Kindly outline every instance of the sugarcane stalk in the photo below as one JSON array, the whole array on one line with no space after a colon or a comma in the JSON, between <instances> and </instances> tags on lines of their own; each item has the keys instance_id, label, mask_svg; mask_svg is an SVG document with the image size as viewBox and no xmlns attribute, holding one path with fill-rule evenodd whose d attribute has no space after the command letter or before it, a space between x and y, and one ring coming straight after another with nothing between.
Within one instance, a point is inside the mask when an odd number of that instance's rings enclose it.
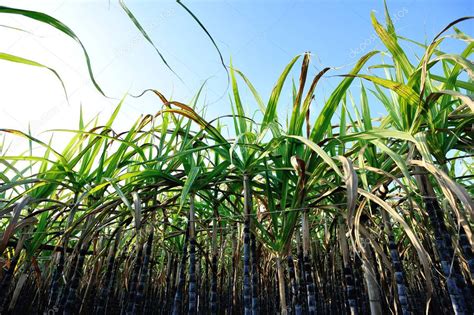
<instances>
[{"instance_id":1,"label":"sugarcane stalk","mask_svg":"<svg viewBox=\"0 0 474 315\"><path fill-rule=\"evenodd\" d=\"M76 312L75 306L76 307L77 292L79 288L80 281L82 277L83 273L82 271L85 259L86 252L89 247L89 242L85 242L79 251L79 255L72 278L71 277L69 288L64 307L64 315L72 314Z\"/></svg>"},{"instance_id":2,"label":"sugarcane stalk","mask_svg":"<svg viewBox=\"0 0 474 315\"><path fill-rule=\"evenodd\" d=\"M370 313L373 315L382 315L382 309L380 292L375 273L375 269L371 259L373 255L370 245L369 240L365 239L362 239L362 244L364 252L362 262L362 266L364 273L364 279L366 284L369 301L370 309Z\"/></svg>"},{"instance_id":3,"label":"sugarcane stalk","mask_svg":"<svg viewBox=\"0 0 474 315\"><path fill-rule=\"evenodd\" d=\"M342 217L339 222L338 237L340 246L343 259L344 278L345 282L347 300L347 304L351 315L358 315L358 309L357 302L355 285L353 276L352 265L350 260L349 249L347 242L346 236L344 232L344 225Z\"/></svg>"},{"instance_id":4,"label":"sugarcane stalk","mask_svg":"<svg viewBox=\"0 0 474 315\"><path fill-rule=\"evenodd\" d=\"M149 264L151 256L152 251L153 239L153 231L150 232L146 245L145 253L142 264L140 272L139 280L137 286L136 293L136 297L133 306L133 314L141 314L142 305L144 298L144 294L146 282L149 271Z\"/></svg>"},{"instance_id":5,"label":"sugarcane stalk","mask_svg":"<svg viewBox=\"0 0 474 315\"><path fill-rule=\"evenodd\" d=\"M298 295L298 300L300 301L303 314L307 309L307 302L305 302L306 292L306 285L304 273L304 259L302 242L301 237L300 229L296 229L296 236L297 258L297 267L298 265L297 271L298 287L299 289L297 293Z\"/></svg>"},{"instance_id":6,"label":"sugarcane stalk","mask_svg":"<svg viewBox=\"0 0 474 315\"><path fill-rule=\"evenodd\" d=\"M190 246L189 255L189 276L188 299L188 314L194 315L197 311L197 295L196 272L196 247L195 224L195 216L194 199L194 195L192 192L190 198L189 223L189 248Z\"/></svg>"},{"instance_id":7,"label":"sugarcane stalk","mask_svg":"<svg viewBox=\"0 0 474 315\"><path fill-rule=\"evenodd\" d=\"M238 238L236 236L238 227L234 224L232 231L232 250L233 254L232 259L232 269L229 273L229 299L228 301L229 313L233 314L234 308L237 304L238 299L237 288L237 283L238 263L240 255L240 242L238 242Z\"/></svg>"},{"instance_id":8,"label":"sugarcane stalk","mask_svg":"<svg viewBox=\"0 0 474 315\"><path fill-rule=\"evenodd\" d=\"M185 282L185 269L187 257L187 246L189 238L189 220L188 225L186 229L185 237L183 245L181 261L179 267L179 274L177 286L174 299L172 313L174 315L178 315L181 313L182 299L183 290Z\"/></svg>"},{"instance_id":9,"label":"sugarcane stalk","mask_svg":"<svg viewBox=\"0 0 474 315\"><path fill-rule=\"evenodd\" d=\"M169 302L167 302L171 299L172 295L172 288L174 281L173 282L176 268L173 267L175 267L174 262L175 261L174 256L171 252L166 252L167 261L166 266L166 283L165 285L163 297L165 302L164 311L168 311L169 306Z\"/></svg>"},{"instance_id":10,"label":"sugarcane stalk","mask_svg":"<svg viewBox=\"0 0 474 315\"><path fill-rule=\"evenodd\" d=\"M243 290L244 312L245 315L252 315L252 298L251 277L250 254L250 217L252 206L252 196L250 182L250 177L245 173L243 182L244 190L244 216L243 247L243 252L244 256L243 261Z\"/></svg>"},{"instance_id":11,"label":"sugarcane stalk","mask_svg":"<svg viewBox=\"0 0 474 315\"><path fill-rule=\"evenodd\" d=\"M311 250L310 245L309 220L308 215L308 211L309 210L305 209L302 216L302 230L303 242L302 240L303 248L303 261L304 279L306 286L307 308L308 314L313 315L317 312L315 285L312 273L310 253Z\"/></svg>"},{"instance_id":12,"label":"sugarcane stalk","mask_svg":"<svg viewBox=\"0 0 474 315\"><path fill-rule=\"evenodd\" d=\"M101 289L99 295L94 313L97 314L101 314L105 312L110 296L112 289L112 282L113 278L115 269L116 271L115 264L115 260L116 254L118 247L121 234L121 227L119 227L117 231L114 243L109 249L108 257L107 258L106 271L104 277L103 284Z\"/></svg>"},{"instance_id":13,"label":"sugarcane stalk","mask_svg":"<svg viewBox=\"0 0 474 315\"><path fill-rule=\"evenodd\" d=\"M293 310L295 315L301 315L302 313L302 309L299 292L299 286L297 281L296 278L295 268L293 258L290 254L287 258L289 274L290 278L291 292L290 305L291 305L290 309Z\"/></svg>"},{"instance_id":14,"label":"sugarcane stalk","mask_svg":"<svg viewBox=\"0 0 474 315\"><path fill-rule=\"evenodd\" d=\"M217 221L214 216L213 221L212 242L211 247L212 245L211 271L211 275L210 298L210 311L213 315L218 313L217 296L217 270L218 266L217 261Z\"/></svg>"},{"instance_id":15,"label":"sugarcane stalk","mask_svg":"<svg viewBox=\"0 0 474 315\"><path fill-rule=\"evenodd\" d=\"M252 232L251 235L251 263L252 285L252 315L257 315L259 314L259 310L258 287L258 279L259 281L258 273L258 269L257 265L258 261L256 246L256 240L255 236Z\"/></svg>"},{"instance_id":16,"label":"sugarcane stalk","mask_svg":"<svg viewBox=\"0 0 474 315\"><path fill-rule=\"evenodd\" d=\"M48 297L48 303L47 307L49 311L49 309L53 309L58 302L60 282L60 278L64 269L65 259L64 254L61 250L59 253L58 251L58 262L55 269L54 270L51 280Z\"/></svg>"},{"instance_id":17,"label":"sugarcane stalk","mask_svg":"<svg viewBox=\"0 0 474 315\"><path fill-rule=\"evenodd\" d=\"M286 300L285 279L283 267L281 263L281 259L280 257L276 257L276 264L278 279L278 287L280 303L280 314L285 315L289 314L288 313Z\"/></svg>"},{"instance_id":18,"label":"sugarcane stalk","mask_svg":"<svg viewBox=\"0 0 474 315\"><path fill-rule=\"evenodd\" d=\"M97 277L98 272L101 267L101 262L98 258L94 264L94 265L93 269L89 276L89 280L87 281L87 285L83 295L81 301L79 309L79 314L82 314L85 306L87 305L89 298L90 300L90 295L91 291L95 289L93 287L96 281L95 281ZM94 253L98 252L97 251L97 234L94 240ZM104 237L101 240L102 246L104 242Z\"/></svg>"},{"instance_id":19,"label":"sugarcane stalk","mask_svg":"<svg viewBox=\"0 0 474 315\"><path fill-rule=\"evenodd\" d=\"M422 173L420 168L415 169L420 175L415 176L420 191L434 232L435 240L435 245L439 254L442 272L446 278L446 284L449 294L453 310L455 314L466 314L467 310L466 301L462 291L458 284L460 275L457 275L458 266L458 262L454 255L454 253L450 236L447 232L442 211L436 198L434 191L428 178L424 173Z\"/></svg>"},{"instance_id":20,"label":"sugarcane stalk","mask_svg":"<svg viewBox=\"0 0 474 315\"><path fill-rule=\"evenodd\" d=\"M138 281L141 265L143 262L142 258L143 250L143 245L138 243L137 244L137 253L132 266L133 269L130 280L130 284L128 290L128 296L126 302L125 309L124 313L128 315L130 314L134 314L134 306L136 299Z\"/></svg>"}]
</instances>

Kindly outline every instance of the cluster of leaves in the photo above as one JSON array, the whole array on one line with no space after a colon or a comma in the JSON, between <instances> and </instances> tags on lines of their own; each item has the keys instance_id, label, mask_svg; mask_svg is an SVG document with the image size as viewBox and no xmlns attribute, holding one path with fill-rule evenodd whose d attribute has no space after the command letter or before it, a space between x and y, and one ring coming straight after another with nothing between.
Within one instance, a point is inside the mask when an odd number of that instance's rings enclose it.
<instances>
[{"instance_id":1,"label":"cluster of leaves","mask_svg":"<svg viewBox=\"0 0 474 315\"><path fill-rule=\"evenodd\" d=\"M343 78L325 102L314 120L309 117L317 84L331 68L324 69L306 86L311 55L296 56L286 67L277 81L266 103L242 72L230 67L232 114L208 121L196 110L201 90L188 105L167 99L162 93L151 89L163 105L158 113L139 118L125 133L114 130L113 123L120 110L123 99L106 123L100 126L96 120L86 123L81 116L78 130L55 130L73 134L62 152L31 135L17 130L0 129L1 133L21 138L38 148L17 156L2 152L0 197L1 263L3 267L1 303L12 311L26 282L38 309L49 305L58 259L67 257L64 288L77 276L74 270L91 267L94 276L80 278L80 286L87 297L90 287L104 288L109 257L116 257L116 268L125 272L119 280L127 284L123 292L117 280L116 296L131 291L131 282L143 248L152 246L153 266L148 286L169 286L163 268L182 254L186 258L187 234L196 242L204 264L211 264L211 254L220 256L218 264L225 270L235 269L231 281L244 272L239 264L241 243L231 239L246 233L243 222L250 218L250 231L258 245L257 269L272 282L282 259L297 253L302 239L304 255L312 252L312 270L322 311L346 283L331 277L327 259L345 259L339 270L362 260L366 282L363 296L373 311L371 278L377 278L381 287L385 289L383 307L394 309L403 303L397 301L400 296L390 279L395 269L390 239L395 240L410 291L416 292L427 306L432 295L451 298L453 305L435 304L440 311L456 308L449 285L449 274L440 275L434 271L443 269L443 250L437 242L437 229L443 225L456 254L461 258L460 273L468 286L472 286L472 225L474 213L472 175L474 104L472 99L474 68L469 59L474 47L472 38L455 28L455 34L444 35L447 30L466 19L460 19L449 25L427 46L414 42L424 50L424 55L415 63L408 58L387 12L385 28L371 15L374 29L386 48L386 52L373 51L363 56ZM293 85L292 112L284 127L277 114L283 88L293 68L302 58L299 83ZM71 30L60 22L40 13L0 7L0 13L15 13L48 23L80 42ZM245 112L238 85L243 83L253 96L262 117L258 122ZM449 36L467 43L460 54L444 53L439 46ZM382 103L388 114L376 120L370 112L370 101ZM438 199L443 210L434 220L427 200ZM37 66L41 64L3 53L0 58ZM360 101L353 98L353 82L360 80L371 87L360 86ZM228 121L234 130L232 140L223 135L223 124ZM447 282L447 289L433 291L433 285ZM241 286L234 284L230 293L240 296ZM279 300L282 312L287 306L280 291ZM331 289L324 288L325 279L333 281ZM390 62L373 63L377 56ZM76 261L90 252L81 266ZM460 234L467 238L468 246L464 246ZM151 244L149 234L159 240ZM277 267L266 270L276 260ZM363 72L369 61L368 73Z\"/></svg>"}]
</instances>

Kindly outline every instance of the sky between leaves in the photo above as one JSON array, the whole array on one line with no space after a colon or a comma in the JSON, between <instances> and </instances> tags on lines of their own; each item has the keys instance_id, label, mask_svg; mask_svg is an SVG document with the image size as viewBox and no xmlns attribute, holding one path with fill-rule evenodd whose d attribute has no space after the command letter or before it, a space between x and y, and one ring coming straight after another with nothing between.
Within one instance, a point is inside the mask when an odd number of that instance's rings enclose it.
<instances>
[{"instance_id":1,"label":"sky between leaves","mask_svg":"<svg viewBox=\"0 0 474 315\"><path fill-rule=\"evenodd\" d=\"M99 113L104 122L125 93L137 94L148 88L159 89L165 96L187 103L206 81L199 108L206 108L207 119L231 113L226 73L211 42L189 15L173 1L125 1L182 81L167 69L152 46L145 40L116 1L54 1L0 1L2 5L44 12L62 21L76 32L90 54L94 73L108 99L95 90L88 76L86 64L79 46L69 38L46 25L16 16L0 15L0 51L34 60L55 69L63 79L69 98L67 103L59 81L47 70L0 61L0 127L27 130L30 123L33 134L47 140L51 134L43 131L56 128L77 129L81 104L87 120ZM232 56L233 66L244 72L266 100L279 75L291 58L306 51L314 53L310 75L314 75L326 66L335 67L318 86L314 107L316 111L340 79L330 75L347 73L358 58L370 51L383 48L370 24L370 11L375 10L380 21L384 21L382 1L184 1L213 36L222 52L226 65ZM445 26L454 19L474 13L474 1L387 1L398 34L420 42L429 42ZM162 107L159 100L151 94L138 99L127 97L117 124L118 129L127 129L141 114L154 113ZM288 83L282 97L280 113L284 118L290 108L291 90ZM244 104L250 113L256 111L257 107L249 93L242 93ZM442 48L458 52L462 44L449 39ZM465 32L472 35L474 22L466 22L458 26ZM371 105L374 116L381 115L384 110L373 101ZM413 45L402 43L416 55L421 58L421 52ZM292 76L297 82L299 73L294 72ZM10 27L22 28L23 32ZM60 143L61 137L55 136Z\"/></svg>"}]
</instances>

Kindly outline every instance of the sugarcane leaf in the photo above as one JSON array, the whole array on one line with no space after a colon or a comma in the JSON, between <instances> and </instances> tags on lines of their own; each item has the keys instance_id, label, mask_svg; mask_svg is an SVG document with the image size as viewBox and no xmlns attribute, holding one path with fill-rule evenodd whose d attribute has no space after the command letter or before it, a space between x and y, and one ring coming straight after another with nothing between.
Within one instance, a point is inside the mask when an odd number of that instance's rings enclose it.
<instances>
[{"instance_id":1,"label":"sugarcane leaf","mask_svg":"<svg viewBox=\"0 0 474 315\"><path fill-rule=\"evenodd\" d=\"M322 139L328 128L331 123L332 117L338 106L341 101L354 78L353 75L357 74L362 68L365 63L373 56L379 52L375 51L372 51L360 58L352 70L349 74L351 76L344 78L340 84L336 88L332 93L322 109L312 128L310 139L315 143L319 143Z\"/></svg>"},{"instance_id":2,"label":"sugarcane leaf","mask_svg":"<svg viewBox=\"0 0 474 315\"><path fill-rule=\"evenodd\" d=\"M393 33L395 30L392 23L388 19L389 30L384 29L377 20L374 12L371 12L371 18L372 24L377 34L381 40L391 53L396 65L400 67L407 78L413 71L413 67L409 61L406 55L402 49L397 42L396 34Z\"/></svg>"},{"instance_id":3,"label":"sugarcane leaf","mask_svg":"<svg viewBox=\"0 0 474 315\"><path fill-rule=\"evenodd\" d=\"M104 92L102 90L96 80L93 74L91 63L89 56L83 44L74 32L67 26L60 21L49 15L41 12L20 9L3 6L0 6L0 13L20 15L24 16L49 25L60 31L68 36L77 42L81 46L88 68L89 76L95 87L101 94L105 96Z\"/></svg>"},{"instance_id":4,"label":"sugarcane leaf","mask_svg":"<svg viewBox=\"0 0 474 315\"><path fill-rule=\"evenodd\" d=\"M19 56L13 55L6 53L0 52L0 59L12 62L17 63L33 66L41 68L44 68L52 72L60 82L63 90L67 99L69 98L68 97L64 83L62 79L57 72L53 69L35 61L24 58Z\"/></svg>"},{"instance_id":5,"label":"sugarcane leaf","mask_svg":"<svg viewBox=\"0 0 474 315\"><path fill-rule=\"evenodd\" d=\"M331 157L318 145L310 140L300 136L288 135L287 136L287 137L296 139L300 141L306 145L324 160L324 162L328 164L336 173L338 175L342 178L344 177L337 165Z\"/></svg>"},{"instance_id":6,"label":"sugarcane leaf","mask_svg":"<svg viewBox=\"0 0 474 315\"><path fill-rule=\"evenodd\" d=\"M426 103L426 107L429 108L431 104L441 97L445 95L448 95L453 97L459 99L462 103L467 105L474 114L474 101L472 97L468 95L465 95L459 92L450 90L441 90L443 91L434 92L430 94L427 98L425 102Z\"/></svg>"},{"instance_id":7,"label":"sugarcane leaf","mask_svg":"<svg viewBox=\"0 0 474 315\"><path fill-rule=\"evenodd\" d=\"M222 65L226 71L227 75L228 73L227 68L224 62L224 60L221 52L217 44L214 39L206 28L193 12L179 0L176 0L179 5L184 8L187 13L193 18L193 20L197 22L200 27L206 34L211 41L217 52L219 56Z\"/></svg>"},{"instance_id":8,"label":"sugarcane leaf","mask_svg":"<svg viewBox=\"0 0 474 315\"><path fill-rule=\"evenodd\" d=\"M244 81L253 95L261 112L263 113L266 111L266 107L261 97L258 92L247 77L240 71L239 70L232 67L231 69L241 76Z\"/></svg>"},{"instance_id":9,"label":"sugarcane leaf","mask_svg":"<svg viewBox=\"0 0 474 315\"><path fill-rule=\"evenodd\" d=\"M269 125L275 121L277 121L277 106L280 95L284 84L289 73L296 62L300 58L300 54L292 59L288 65L287 65L277 81L273 89L269 100L265 110L263 119L261 127L261 132Z\"/></svg>"},{"instance_id":10,"label":"sugarcane leaf","mask_svg":"<svg viewBox=\"0 0 474 315\"><path fill-rule=\"evenodd\" d=\"M373 76L359 74L357 75L352 75L355 77L359 77L367 80L384 87L389 89L393 91L409 103L415 105L420 102L418 94L414 90L408 86L404 84L394 81ZM345 76L351 76L349 75L342 75Z\"/></svg>"},{"instance_id":11,"label":"sugarcane leaf","mask_svg":"<svg viewBox=\"0 0 474 315\"><path fill-rule=\"evenodd\" d=\"M344 180L346 184L347 202L347 224L350 230L352 228L354 215L357 199L358 177L356 173L351 160L343 156L338 156L338 158L342 163L344 174Z\"/></svg>"},{"instance_id":12,"label":"sugarcane leaf","mask_svg":"<svg viewBox=\"0 0 474 315\"><path fill-rule=\"evenodd\" d=\"M173 74L177 75L173 69L172 69L163 55L156 46L145 30L141 25L134 15L126 5L124 1L125 0L119 0L119 3L121 7L125 12L138 30L139 30L142 35L153 47L159 56L161 60L165 65Z\"/></svg>"},{"instance_id":13,"label":"sugarcane leaf","mask_svg":"<svg viewBox=\"0 0 474 315\"><path fill-rule=\"evenodd\" d=\"M189 193L193 187L193 183L194 183L199 173L200 169L198 166L193 166L190 171L184 184L183 187L181 194L180 201L180 205L179 209L181 210L181 209L186 201L187 197Z\"/></svg>"}]
</instances>

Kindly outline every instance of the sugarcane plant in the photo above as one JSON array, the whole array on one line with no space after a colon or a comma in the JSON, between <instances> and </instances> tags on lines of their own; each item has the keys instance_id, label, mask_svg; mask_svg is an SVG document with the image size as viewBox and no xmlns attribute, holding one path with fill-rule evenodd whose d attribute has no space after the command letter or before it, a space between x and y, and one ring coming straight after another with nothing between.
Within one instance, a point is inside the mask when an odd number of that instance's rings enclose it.
<instances>
[{"instance_id":1,"label":"sugarcane plant","mask_svg":"<svg viewBox=\"0 0 474 315\"><path fill-rule=\"evenodd\" d=\"M153 88L144 92L155 94L159 111L139 117L128 130L117 130L114 124L127 96L122 99L105 123L98 117L88 121L81 112L78 128L52 131L69 135L69 142L59 150L53 141L45 142L29 132L2 128L0 147L0 314L62 313L67 314L383 314L472 314L474 259L472 234L474 218L473 186L474 66L469 59L474 49L473 39L458 28L470 18L461 18L449 24L427 45L398 36L386 7L385 27L372 13L372 25L386 50L367 52L343 75L327 99L318 98L318 83L335 70L329 67L311 75L311 53L295 56L280 74L266 103L249 78L230 63L228 68L231 91L229 99L230 114L207 120L200 90L186 105ZM92 70L86 50L71 28L43 13L0 7L0 14L18 14L49 24L78 41ZM443 40L449 37L466 44L460 53L443 51ZM0 53L0 59L42 67L46 67L27 59ZM8 144L13 138L31 148L22 153L11 153ZM402 47L409 44L423 51L420 59L410 58ZM281 115L286 90L290 91L288 118ZM372 104L382 104L387 114L374 118ZM129 17L144 32L131 12L121 2ZM252 104L243 104L242 92L250 95ZM297 83L290 78L297 71ZM256 114L247 109L257 107Z\"/></svg>"}]
</instances>

